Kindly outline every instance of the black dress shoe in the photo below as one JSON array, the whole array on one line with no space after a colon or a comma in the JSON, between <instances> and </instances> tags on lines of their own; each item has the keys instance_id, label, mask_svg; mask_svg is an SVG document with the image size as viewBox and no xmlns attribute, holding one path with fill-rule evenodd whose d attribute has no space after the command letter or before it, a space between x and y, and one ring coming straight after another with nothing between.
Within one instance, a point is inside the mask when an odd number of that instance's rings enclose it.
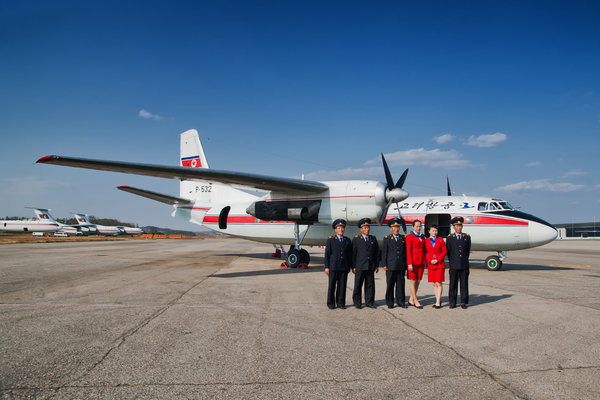
<instances>
[{"instance_id":1,"label":"black dress shoe","mask_svg":"<svg viewBox=\"0 0 600 400\"><path fill-rule=\"evenodd\" d=\"M362 309L364 307L361 305L356 305L354 306L358 309Z\"/></svg>"},{"instance_id":2,"label":"black dress shoe","mask_svg":"<svg viewBox=\"0 0 600 400\"><path fill-rule=\"evenodd\" d=\"M405 303L400 303L398 306L401 308L407 308L407 307Z\"/></svg>"},{"instance_id":3,"label":"black dress shoe","mask_svg":"<svg viewBox=\"0 0 600 400\"><path fill-rule=\"evenodd\" d=\"M333 310L334 308L335 310L335 306L328 306L328 308Z\"/></svg>"},{"instance_id":4,"label":"black dress shoe","mask_svg":"<svg viewBox=\"0 0 600 400\"><path fill-rule=\"evenodd\" d=\"M467 305L463 303L464 304L462 304L459 306L463 309L466 309L467 307Z\"/></svg>"},{"instance_id":5,"label":"black dress shoe","mask_svg":"<svg viewBox=\"0 0 600 400\"><path fill-rule=\"evenodd\" d=\"M451 309L456 308L456 305L454 304L450 304L449 307Z\"/></svg>"},{"instance_id":6,"label":"black dress shoe","mask_svg":"<svg viewBox=\"0 0 600 400\"><path fill-rule=\"evenodd\" d=\"M394 305L387 305L388 309L390 309L394 308Z\"/></svg>"},{"instance_id":7,"label":"black dress shoe","mask_svg":"<svg viewBox=\"0 0 600 400\"><path fill-rule=\"evenodd\" d=\"M367 307L374 309L378 308L374 305L367 305Z\"/></svg>"},{"instance_id":8,"label":"black dress shoe","mask_svg":"<svg viewBox=\"0 0 600 400\"><path fill-rule=\"evenodd\" d=\"M345 304L344 306L339 306L338 308L342 309L346 309L346 308Z\"/></svg>"}]
</instances>

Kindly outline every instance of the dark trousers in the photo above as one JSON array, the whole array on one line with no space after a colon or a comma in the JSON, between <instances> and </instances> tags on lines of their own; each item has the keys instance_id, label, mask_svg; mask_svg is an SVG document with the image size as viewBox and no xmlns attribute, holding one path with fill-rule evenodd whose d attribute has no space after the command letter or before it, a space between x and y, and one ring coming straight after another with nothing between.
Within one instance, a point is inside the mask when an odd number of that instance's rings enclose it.
<instances>
[{"instance_id":1,"label":"dark trousers","mask_svg":"<svg viewBox=\"0 0 600 400\"><path fill-rule=\"evenodd\" d=\"M468 278L469 274L469 269L457 270L449 269L449 305L456 305L457 295L458 286L460 281L460 286L461 304L469 304Z\"/></svg>"},{"instance_id":2,"label":"dark trousers","mask_svg":"<svg viewBox=\"0 0 600 400\"><path fill-rule=\"evenodd\" d=\"M375 271L363 270L356 270L354 284L354 289L352 297L354 305L358 307L362 305L362 287L364 283L365 301L366 305L370 306L374 305L375 290L374 275Z\"/></svg>"},{"instance_id":3,"label":"dark trousers","mask_svg":"<svg viewBox=\"0 0 600 400\"><path fill-rule=\"evenodd\" d=\"M395 300L396 304L400 305L404 305L405 301L405 270L400 270L392 271L388 269L386 272L386 281L387 285L385 297L386 303L388 307L395 305L394 304L394 293L395 295Z\"/></svg>"},{"instance_id":4,"label":"dark trousers","mask_svg":"<svg viewBox=\"0 0 600 400\"><path fill-rule=\"evenodd\" d=\"M337 306L340 307L345 306L345 302L348 271L331 271L330 269L328 285L327 303L328 307L333 308Z\"/></svg>"}]
</instances>

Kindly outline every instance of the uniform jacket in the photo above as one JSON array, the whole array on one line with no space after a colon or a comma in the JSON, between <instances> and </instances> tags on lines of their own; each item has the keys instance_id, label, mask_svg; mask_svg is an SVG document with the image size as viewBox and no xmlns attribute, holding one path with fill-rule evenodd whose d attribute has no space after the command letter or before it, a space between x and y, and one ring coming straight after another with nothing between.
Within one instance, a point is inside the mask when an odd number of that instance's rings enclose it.
<instances>
[{"instance_id":1,"label":"uniform jacket","mask_svg":"<svg viewBox=\"0 0 600 400\"><path fill-rule=\"evenodd\" d=\"M444 258L446 257L447 251L446 246L443 239L437 237L435 241L435 245L433 248L429 237L425 239L426 249L426 253L427 267L430 269L445 268ZM431 261L435 259L439 262L432 265Z\"/></svg>"},{"instance_id":2,"label":"uniform jacket","mask_svg":"<svg viewBox=\"0 0 600 400\"><path fill-rule=\"evenodd\" d=\"M353 268L360 270L369 270L374 271L379 265L379 246L376 237L372 235L368 235L368 239L366 242L362 234L356 236L352 239L353 259Z\"/></svg>"},{"instance_id":3,"label":"uniform jacket","mask_svg":"<svg viewBox=\"0 0 600 400\"><path fill-rule=\"evenodd\" d=\"M352 244L349 238L343 235L343 240L341 243L336 235L334 235L329 237L326 243L324 266L332 271L349 271L353 264L353 259Z\"/></svg>"},{"instance_id":4,"label":"uniform jacket","mask_svg":"<svg viewBox=\"0 0 600 400\"><path fill-rule=\"evenodd\" d=\"M406 237L403 235L399 235L398 241L395 240L393 235L386 235L383 240L381 265L393 271L400 270L406 270L407 266L406 247Z\"/></svg>"},{"instance_id":5,"label":"uniform jacket","mask_svg":"<svg viewBox=\"0 0 600 400\"><path fill-rule=\"evenodd\" d=\"M425 241L427 240L423 235L420 239L416 236L411 233L406 236L407 260L407 265L419 266L424 265L426 260L425 255L426 250L425 247Z\"/></svg>"},{"instance_id":6,"label":"uniform jacket","mask_svg":"<svg viewBox=\"0 0 600 400\"><path fill-rule=\"evenodd\" d=\"M449 268L452 270L460 270L469 269L469 257L471 246L471 239L469 235L463 232L461 240L458 239L455 233L449 235L446 240L446 245L449 262Z\"/></svg>"}]
</instances>

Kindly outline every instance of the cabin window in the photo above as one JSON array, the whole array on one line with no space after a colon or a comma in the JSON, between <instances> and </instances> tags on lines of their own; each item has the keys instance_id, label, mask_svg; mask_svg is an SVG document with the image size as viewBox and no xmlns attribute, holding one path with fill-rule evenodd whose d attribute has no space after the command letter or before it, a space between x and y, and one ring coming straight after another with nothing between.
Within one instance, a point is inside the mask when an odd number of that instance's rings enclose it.
<instances>
[{"instance_id":1,"label":"cabin window","mask_svg":"<svg viewBox=\"0 0 600 400\"><path fill-rule=\"evenodd\" d=\"M478 205L478 211L486 211L487 209L487 203L483 202L480 202Z\"/></svg>"}]
</instances>

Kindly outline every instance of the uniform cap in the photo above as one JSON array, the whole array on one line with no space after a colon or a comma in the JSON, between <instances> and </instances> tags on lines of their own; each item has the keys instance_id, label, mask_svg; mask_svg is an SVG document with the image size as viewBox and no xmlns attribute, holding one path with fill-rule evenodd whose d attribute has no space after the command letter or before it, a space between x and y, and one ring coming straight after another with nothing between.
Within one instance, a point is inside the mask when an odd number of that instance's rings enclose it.
<instances>
[{"instance_id":1,"label":"uniform cap","mask_svg":"<svg viewBox=\"0 0 600 400\"><path fill-rule=\"evenodd\" d=\"M359 221L357 225L360 229L363 225L370 225L372 222L370 218L364 218L360 220Z\"/></svg>"},{"instance_id":2,"label":"uniform cap","mask_svg":"<svg viewBox=\"0 0 600 400\"><path fill-rule=\"evenodd\" d=\"M332 228L334 229L339 225L346 227L346 221L343 219L336 219L332 224Z\"/></svg>"},{"instance_id":3,"label":"uniform cap","mask_svg":"<svg viewBox=\"0 0 600 400\"><path fill-rule=\"evenodd\" d=\"M456 225L457 224L462 225L464 221L464 218L459 216L458 216L451 219L451 223L452 225Z\"/></svg>"},{"instance_id":4,"label":"uniform cap","mask_svg":"<svg viewBox=\"0 0 600 400\"><path fill-rule=\"evenodd\" d=\"M390 227L397 226L401 226L402 223L400 218L396 217L394 218L393 218L388 222L388 226Z\"/></svg>"}]
</instances>

